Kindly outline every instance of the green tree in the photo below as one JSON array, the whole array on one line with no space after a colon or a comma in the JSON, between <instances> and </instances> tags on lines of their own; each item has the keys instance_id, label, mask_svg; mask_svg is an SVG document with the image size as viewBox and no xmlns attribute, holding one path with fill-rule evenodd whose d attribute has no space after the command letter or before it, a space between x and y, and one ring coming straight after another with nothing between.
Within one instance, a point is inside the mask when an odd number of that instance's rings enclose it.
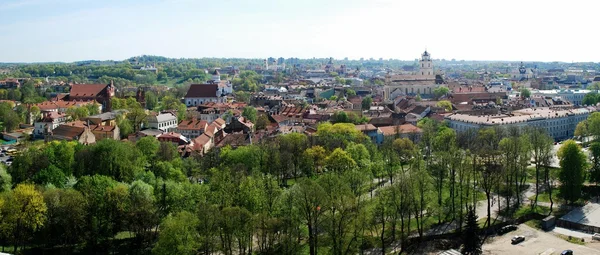
<instances>
[{"instance_id":1,"label":"green tree","mask_svg":"<svg viewBox=\"0 0 600 255\"><path fill-rule=\"evenodd\" d=\"M90 246L94 247L99 242L112 237L120 231L126 214L126 205L128 198L127 185L118 182L107 176L97 175L85 176L81 177L75 186L76 190L80 191L84 196L86 203L86 229L87 231L86 240Z\"/></svg>"},{"instance_id":2,"label":"green tree","mask_svg":"<svg viewBox=\"0 0 600 255\"><path fill-rule=\"evenodd\" d=\"M258 130L262 130L266 129L270 122L268 118L265 114L261 114L258 118L256 124L256 129Z\"/></svg>"},{"instance_id":3,"label":"green tree","mask_svg":"<svg viewBox=\"0 0 600 255\"><path fill-rule=\"evenodd\" d=\"M422 96L421 98L420 94L417 94L415 98L415 101L419 102L422 101Z\"/></svg>"},{"instance_id":4,"label":"green tree","mask_svg":"<svg viewBox=\"0 0 600 255\"><path fill-rule=\"evenodd\" d=\"M461 249L461 253L464 254L477 255L482 254L482 244L481 240L479 236L479 226L477 220L477 216L475 213L475 209L471 207L468 211L466 218L467 225L464 232L463 237L463 245Z\"/></svg>"},{"instance_id":5,"label":"green tree","mask_svg":"<svg viewBox=\"0 0 600 255\"><path fill-rule=\"evenodd\" d=\"M309 254L312 255L317 255L317 247L319 246L318 239L318 229L320 229L321 217L325 208L321 208L326 204L326 194L322 187L314 181L310 179L303 179L293 186L290 191L296 211L303 224L305 224L308 232Z\"/></svg>"},{"instance_id":6,"label":"green tree","mask_svg":"<svg viewBox=\"0 0 600 255\"><path fill-rule=\"evenodd\" d=\"M5 191L10 191L12 186L12 179L11 175L7 172L5 167L2 165L0 165L0 193L7 192Z\"/></svg>"},{"instance_id":7,"label":"green tree","mask_svg":"<svg viewBox=\"0 0 600 255\"><path fill-rule=\"evenodd\" d=\"M246 103L250 103L250 99L251 95L249 92L243 91L237 91L234 93L236 101Z\"/></svg>"},{"instance_id":8,"label":"green tree","mask_svg":"<svg viewBox=\"0 0 600 255\"><path fill-rule=\"evenodd\" d=\"M135 132L139 131L144 124L147 123L147 115L144 109L137 107L132 109L131 109L129 113L126 116L129 121L132 125L133 127L133 131Z\"/></svg>"},{"instance_id":9,"label":"green tree","mask_svg":"<svg viewBox=\"0 0 600 255\"><path fill-rule=\"evenodd\" d=\"M591 167L589 173L589 178L590 182L595 182L597 187L600 180L600 142L592 142L589 148L591 158L590 159Z\"/></svg>"},{"instance_id":10,"label":"green tree","mask_svg":"<svg viewBox=\"0 0 600 255\"><path fill-rule=\"evenodd\" d=\"M449 88L444 86L442 86L435 88L433 91L434 97L437 99L441 98L441 97L446 95L450 92Z\"/></svg>"},{"instance_id":11,"label":"green tree","mask_svg":"<svg viewBox=\"0 0 600 255\"><path fill-rule=\"evenodd\" d=\"M133 181L128 189L129 193L129 200L127 204L127 219L126 221L130 231L134 232L136 237L141 240L148 239L152 230L159 223L159 219L156 205L155 204L154 190L152 186L140 180Z\"/></svg>"},{"instance_id":12,"label":"green tree","mask_svg":"<svg viewBox=\"0 0 600 255\"><path fill-rule=\"evenodd\" d=\"M361 105L363 110L367 110L370 109L371 105L372 105L373 99L369 96L365 97L364 97L362 101L362 105Z\"/></svg>"},{"instance_id":13,"label":"green tree","mask_svg":"<svg viewBox=\"0 0 600 255\"><path fill-rule=\"evenodd\" d=\"M243 108L242 116L247 119L254 123L256 122L257 116L257 109L251 106L248 106Z\"/></svg>"},{"instance_id":14,"label":"green tree","mask_svg":"<svg viewBox=\"0 0 600 255\"><path fill-rule=\"evenodd\" d=\"M572 140L568 140L563 143L558 152L558 155L560 162L561 169L559 173L559 179L561 184L560 189L563 198L573 204L581 197L581 191L584 181L584 170L586 166L586 157L579 146Z\"/></svg>"},{"instance_id":15,"label":"green tree","mask_svg":"<svg viewBox=\"0 0 600 255\"><path fill-rule=\"evenodd\" d=\"M342 173L354 169L357 165L356 163L348 153L340 148L336 148L325 160L325 168L336 173Z\"/></svg>"},{"instance_id":16,"label":"green tree","mask_svg":"<svg viewBox=\"0 0 600 255\"><path fill-rule=\"evenodd\" d=\"M89 116L89 110L85 107L71 107L67 109L66 114L73 120L81 120Z\"/></svg>"},{"instance_id":17,"label":"green tree","mask_svg":"<svg viewBox=\"0 0 600 255\"><path fill-rule=\"evenodd\" d=\"M61 189L51 188L45 190L43 194L47 207L47 222L42 232L42 236L45 243L50 246L61 245L73 245L81 243L84 239L86 228L86 201L81 193L73 189Z\"/></svg>"},{"instance_id":18,"label":"green tree","mask_svg":"<svg viewBox=\"0 0 600 255\"><path fill-rule=\"evenodd\" d=\"M585 120L578 123L575 130L574 135L577 136L581 137L582 139L587 136L588 136L587 121L588 120Z\"/></svg>"},{"instance_id":19,"label":"green tree","mask_svg":"<svg viewBox=\"0 0 600 255\"><path fill-rule=\"evenodd\" d=\"M146 109L155 109L158 105L158 99L157 95L153 92L151 91L149 91L145 93L145 97Z\"/></svg>"},{"instance_id":20,"label":"green tree","mask_svg":"<svg viewBox=\"0 0 600 255\"><path fill-rule=\"evenodd\" d=\"M140 139L136 142L136 146L146 158L150 161L151 161L155 158L157 153L159 149L160 143L155 137L151 136L147 136Z\"/></svg>"},{"instance_id":21,"label":"green tree","mask_svg":"<svg viewBox=\"0 0 600 255\"><path fill-rule=\"evenodd\" d=\"M447 100L442 100L437 103L436 106L444 109L449 112L452 111L453 107L451 102Z\"/></svg>"},{"instance_id":22,"label":"green tree","mask_svg":"<svg viewBox=\"0 0 600 255\"><path fill-rule=\"evenodd\" d=\"M42 228L46 222L47 207L44 201L44 197L40 192L36 190L34 186L30 184L18 184L14 190L9 194L4 207L2 208L4 217L3 221L3 225L5 224L12 228L13 233L14 245L13 253L16 253L18 245L24 248L27 240L32 237L32 234Z\"/></svg>"},{"instance_id":23,"label":"green tree","mask_svg":"<svg viewBox=\"0 0 600 255\"><path fill-rule=\"evenodd\" d=\"M585 105L595 105L598 103L599 99L599 94L596 92L593 92L585 94L584 99L583 97L582 104Z\"/></svg>"},{"instance_id":24,"label":"green tree","mask_svg":"<svg viewBox=\"0 0 600 255\"><path fill-rule=\"evenodd\" d=\"M523 87L523 88L520 89L521 97L524 98L529 98L531 95L531 91L528 89Z\"/></svg>"},{"instance_id":25,"label":"green tree","mask_svg":"<svg viewBox=\"0 0 600 255\"><path fill-rule=\"evenodd\" d=\"M547 166L547 162L551 160L552 154L552 145L553 139L548 135L544 129L534 129L528 132L528 137L531 143L532 149L532 157L534 161L536 173L535 172L536 183L535 181L536 189L536 195L533 202L532 207L537 206L537 201L539 193L540 185L541 171L543 167Z\"/></svg>"},{"instance_id":26,"label":"green tree","mask_svg":"<svg viewBox=\"0 0 600 255\"><path fill-rule=\"evenodd\" d=\"M346 94L349 98L350 97L356 96L356 91L352 89L346 89Z\"/></svg>"},{"instance_id":27,"label":"green tree","mask_svg":"<svg viewBox=\"0 0 600 255\"><path fill-rule=\"evenodd\" d=\"M600 84L599 82L595 82L593 83L587 87L587 89L592 90L600 90Z\"/></svg>"},{"instance_id":28,"label":"green tree","mask_svg":"<svg viewBox=\"0 0 600 255\"><path fill-rule=\"evenodd\" d=\"M8 111L3 117L2 119L3 123L3 126L6 131L7 132L11 132L19 127L19 124L22 123L22 119L16 112L12 111Z\"/></svg>"},{"instance_id":29,"label":"green tree","mask_svg":"<svg viewBox=\"0 0 600 255\"><path fill-rule=\"evenodd\" d=\"M153 250L153 254L196 254L200 244L198 242L199 238L197 230L200 220L193 214L187 211L184 211L167 216L160 225L159 238Z\"/></svg>"}]
</instances>

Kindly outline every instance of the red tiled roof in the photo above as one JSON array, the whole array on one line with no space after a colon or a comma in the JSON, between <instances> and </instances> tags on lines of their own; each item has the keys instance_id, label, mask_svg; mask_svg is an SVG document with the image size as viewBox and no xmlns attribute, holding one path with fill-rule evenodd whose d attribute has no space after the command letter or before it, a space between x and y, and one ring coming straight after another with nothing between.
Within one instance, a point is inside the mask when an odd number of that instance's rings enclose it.
<instances>
[{"instance_id":1,"label":"red tiled roof","mask_svg":"<svg viewBox=\"0 0 600 255\"><path fill-rule=\"evenodd\" d=\"M74 84L71 86L70 95L72 97L95 97L99 95L105 88L109 86L109 84Z\"/></svg>"},{"instance_id":2,"label":"red tiled roof","mask_svg":"<svg viewBox=\"0 0 600 255\"><path fill-rule=\"evenodd\" d=\"M382 132L384 136L393 135L394 135L398 132L402 134L411 133L418 133L422 132L421 129L411 124L402 124L404 125L392 126L386 126L378 128L382 131Z\"/></svg>"},{"instance_id":3,"label":"red tiled roof","mask_svg":"<svg viewBox=\"0 0 600 255\"><path fill-rule=\"evenodd\" d=\"M63 124L52 130L52 135L55 136L60 136L72 139L76 136L77 136L81 135L84 131L86 129L82 126L72 126L74 125Z\"/></svg>"},{"instance_id":4,"label":"red tiled roof","mask_svg":"<svg viewBox=\"0 0 600 255\"><path fill-rule=\"evenodd\" d=\"M369 124L360 124L355 126L356 130L361 131L370 131L377 130L377 127L373 126L375 125Z\"/></svg>"},{"instance_id":5,"label":"red tiled roof","mask_svg":"<svg viewBox=\"0 0 600 255\"><path fill-rule=\"evenodd\" d=\"M178 133L174 132L167 132L169 133L164 133L157 136L157 138L173 138L180 139L182 135Z\"/></svg>"},{"instance_id":6,"label":"red tiled roof","mask_svg":"<svg viewBox=\"0 0 600 255\"><path fill-rule=\"evenodd\" d=\"M204 133L193 140L194 144L194 149L197 150L202 150L202 147L208 143L209 141L210 143L210 137Z\"/></svg>"},{"instance_id":7,"label":"red tiled roof","mask_svg":"<svg viewBox=\"0 0 600 255\"><path fill-rule=\"evenodd\" d=\"M193 119L191 120L184 120L179 123L177 129L182 130L201 130L205 129L208 124L207 121L203 120L199 120Z\"/></svg>"},{"instance_id":8,"label":"red tiled roof","mask_svg":"<svg viewBox=\"0 0 600 255\"><path fill-rule=\"evenodd\" d=\"M187 95L186 93L185 98L207 97L217 97L218 85L216 84L192 84L188 90Z\"/></svg>"},{"instance_id":9,"label":"red tiled roof","mask_svg":"<svg viewBox=\"0 0 600 255\"><path fill-rule=\"evenodd\" d=\"M219 127L225 125L226 123L223 119L219 118L216 119L212 122L215 123L219 126Z\"/></svg>"}]
</instances>

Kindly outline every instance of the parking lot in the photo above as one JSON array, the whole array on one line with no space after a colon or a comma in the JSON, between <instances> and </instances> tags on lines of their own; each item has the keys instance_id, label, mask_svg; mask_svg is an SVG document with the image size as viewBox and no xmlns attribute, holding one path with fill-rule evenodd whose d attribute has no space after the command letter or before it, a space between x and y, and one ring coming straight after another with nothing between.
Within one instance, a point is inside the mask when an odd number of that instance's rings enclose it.
<instances>
[{"instance_id":1,"label":"parking lot","mask_svg":"<svg viewBox=\"0 0 600 255\"><path fill-rule=\"evenodd\" d=\"M574 244L560 238L551 233L547 233L543 231L532 228L524 224L520 224L517 231L513 231L501 236L488 237L483 247L484 254L520 254L524 255L535 254L559 254L564 250L568 249L573 250L574 254L600 254L600 250L590 247ZM515 245L511 245L511 238L516 235L521 235L525 236L525 241Z\"/></svg>"}]
</instances>

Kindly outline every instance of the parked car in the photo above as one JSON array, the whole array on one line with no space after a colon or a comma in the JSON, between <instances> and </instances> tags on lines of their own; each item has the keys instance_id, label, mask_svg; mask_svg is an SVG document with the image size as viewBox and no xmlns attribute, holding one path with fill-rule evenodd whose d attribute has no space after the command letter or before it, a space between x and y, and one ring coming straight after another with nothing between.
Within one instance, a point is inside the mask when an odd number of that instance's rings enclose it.
<instances>
[{"instance_id":1,"label":"parked car","mask_svg":"<svg viewBox=\"0 0 600 255\"><path fill-rule=\"evenodd\" d=\"M509 225L502 227L498 232L499 234L503 234L513 231L517 230L518 227L515 225Z\"/></svg>"},{"instance_id":2,"label":"parked car","mask_svg":"<svg viewBox=\"0 0 600 255\"><path fill-rule=\"evenodd\" d=\"M561 255L573 255L573 251L571 250L565 250L561 252Z\"/></svg>"},{"instance_id":3,"label":"parked car","mask_svg":"<svg viewBox=\"0 0 600 255\"><path fill-rule=\"evenodd\" d=\"M515 236L511 239L511 243L513 244L517 244L524 241L525 239L525 237L523 236Z\"/></svg>"}]
</instances>

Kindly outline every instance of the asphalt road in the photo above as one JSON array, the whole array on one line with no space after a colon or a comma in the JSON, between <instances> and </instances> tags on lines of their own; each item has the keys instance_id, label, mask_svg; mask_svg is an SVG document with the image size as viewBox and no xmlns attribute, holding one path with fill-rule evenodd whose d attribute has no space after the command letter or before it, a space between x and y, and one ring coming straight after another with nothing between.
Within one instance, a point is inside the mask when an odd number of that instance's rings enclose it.
<instances>
[{"instance_id":1,"label":"asphalt road","mask_svg":"<svg viewBox=\"0 0 600 255\"><path fill-rule=\"evenodd\" d=\"M524 224L520 224L518 230L499 236L495 236L487 239L490 240L484 244L483 247L484 254L497 254L501 255L518 254L559 254L564 250L568 249L573 250L574 254L580 255L581 254L585 255L600 254L600 250L593 248L571 243L550 233L535 229ZM511 238L516 235L521 235L525 236L525 241L515 245L511 245Z\"/></svg>"}]
</instances>

